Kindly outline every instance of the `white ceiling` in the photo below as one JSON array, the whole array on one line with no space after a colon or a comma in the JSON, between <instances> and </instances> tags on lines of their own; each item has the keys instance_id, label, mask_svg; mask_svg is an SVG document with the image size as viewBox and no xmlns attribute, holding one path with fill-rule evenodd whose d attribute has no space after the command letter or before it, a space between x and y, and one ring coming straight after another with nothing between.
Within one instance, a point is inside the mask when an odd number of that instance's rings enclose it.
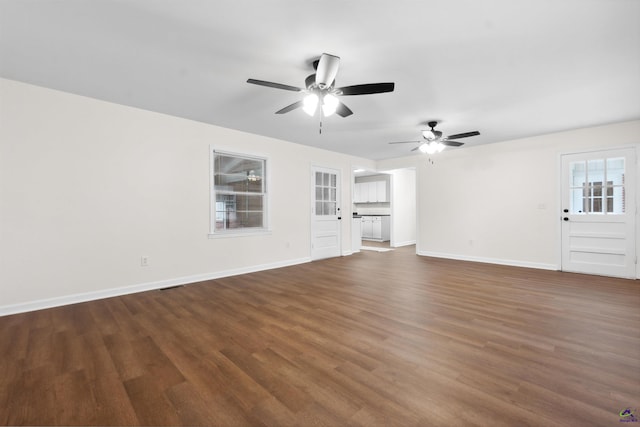
<instances>
[{"instance_id":1,"label":"white ceiling","mask_svg":"<svg viewBox=\"0 0 640 427\"><path fill-rule=\"evenodd\" d=\"M388 145L389 141L418 140L425 121L436 119L445 135L478 130L482 135L464 140L467 147L589 126L640 119L640 0L434 0L430 1L246 0L143 0L114 1L94 0L0 0L0 76L12 79L154 111L372 159L408 156L413 144ZM313 72L311 62L324 52L342 57L337 86L391 81L397 84L393 93L341 98L355 113L346 119L335 115L323 120L323 135L318 134L319 121L298 110L279 116L273 112L301 98L302 94L247 84L247 77L303 87L305 77Z\"/></svg>"}]
</instances>

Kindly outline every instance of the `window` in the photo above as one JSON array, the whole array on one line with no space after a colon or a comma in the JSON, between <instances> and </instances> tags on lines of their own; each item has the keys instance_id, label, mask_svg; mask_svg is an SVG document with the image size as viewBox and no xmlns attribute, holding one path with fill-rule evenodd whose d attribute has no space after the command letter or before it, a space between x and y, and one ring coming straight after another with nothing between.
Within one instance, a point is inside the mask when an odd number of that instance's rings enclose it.
<instances>
[{"instance_id":1,"label":"window","mask_svg":"<svg viewBox=\"0 0 640 427\"><path fill-rule=\"evenodd\" d=\"M211 234L229 234L241 232L265 231L267 227L266 159L222 152L213 150L212 159L212 179Z\"/></svg>"},{"instance_id":2,"label":"window","mask_svg":"<svg viewBox=\"0 0 640 427\"><path fill-rule=\"evenodd\" d=\"M337 174L317 171L315 173L315 215L320 216L335 216L337 213L337 199L336 180Z\"/></svg>"},{"instance_id":3,"label":"window","mask_svg":"<svg viewBox=\"0 0 640 427\"><path fill-rule=\"evenodd\" d=\"M625 202L625 169L624 158L606 158L575 162L571 163L570 168L571 214L624 214L626 209Z\"/></svg>"}]
</instances>

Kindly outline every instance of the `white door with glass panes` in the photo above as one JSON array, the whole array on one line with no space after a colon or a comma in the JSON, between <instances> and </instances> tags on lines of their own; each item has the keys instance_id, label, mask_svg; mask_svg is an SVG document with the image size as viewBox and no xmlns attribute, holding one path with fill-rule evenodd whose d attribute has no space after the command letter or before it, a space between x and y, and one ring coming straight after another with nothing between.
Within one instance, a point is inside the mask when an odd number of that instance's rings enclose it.
<instances>
[{"instance_id":1,"label":"white door with glass panes","mask_svg":"<svg viewBox=\"0 0 640 427\"><path fill-rule=\"evenodd\" d=\"M562 251L562 271L631 278L636 278L636 252L635 237L636 203L635 199L636 169L636 157L635 148L562 155L562 210L561 215Z\"/></svg>"},{"instance_id":2,"label":"white door with glass panes","mask_svg":"<svg viewBox=\"0 0 640 427\"><path fill-rule=\"evenodd\" d=\"M341 237L340 185L340 171L332 169L319 167L312 167L311 180L312 187L311 220L311 256L312 260L341 256Z\"/></svg>"}]
</instances>

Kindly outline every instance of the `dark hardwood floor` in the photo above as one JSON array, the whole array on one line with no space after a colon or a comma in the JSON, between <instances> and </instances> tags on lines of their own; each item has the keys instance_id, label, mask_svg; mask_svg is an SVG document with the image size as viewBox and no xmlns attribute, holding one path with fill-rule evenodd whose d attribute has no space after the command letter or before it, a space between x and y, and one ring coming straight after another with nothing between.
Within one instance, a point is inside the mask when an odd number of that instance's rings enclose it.
<instances>
[{"instance_id":1,"label":"dark hardwood floor","mask_svg":"<svg viewBox=\"0 0 640 427\"><path fill-rule=\"evenodd\" d=\"M418 257L413 246L382 253L366 251L350 256L190 285L0 318L0 424L8 425L373 426L524 426L620 426L620 410L640 407L640 287L636 281Z\"/></svg>"}]
</instances>

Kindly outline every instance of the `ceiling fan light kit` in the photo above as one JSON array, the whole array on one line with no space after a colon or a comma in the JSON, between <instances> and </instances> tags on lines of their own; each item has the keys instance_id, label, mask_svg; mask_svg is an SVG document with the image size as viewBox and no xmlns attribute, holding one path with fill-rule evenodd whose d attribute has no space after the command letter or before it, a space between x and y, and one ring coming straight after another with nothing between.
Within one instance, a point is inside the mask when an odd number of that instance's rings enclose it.
<instances>
[{"instance_id":1,"label":"ceiling fan light kit","mask_svg":"<svg viewBox=\"0 0 640 427\"><path fill-rule=\"evenodd\" d=\"M328 117L336 112L339 102L338 98L332 94L328 93L323 98L323 102L322 109L324 117Z\"/></svg>"},{"instance_id":2,"label":"ceiling fan light kit","mask_svg":"<svg viewBox=\"0 0 640 427\"><path fill-rule=\"evenodd\" d=\"M353 111L340 101L338 97L345 96L374 94L392 92L396 85L391 82L354 85L337 88L334 86L340 63L340 57L331 54L323 53L319 59L313 63L316 72L305 79L305 88L301 88L284 84L249 78L247 83L284 90L307 93L306 97L277 111L276 114L284 114L301 107L309 116L314 116L318 105L322 99L322 116L327 117L335 113L344 118L352 115Z\"/></svg>"},{"instance_id":3,"label":"ceiling fan light kit","mask_svg":"<svg viewBox=\"0 0 640 427\"><path fill-rule=\"evenodd\" d=\"M430 141L432 142L422 144L418 147L420 152L427 154L433 154L438 153L444 150L445 146L443 143L435 141Z\"/></svg>"},{"instance_id":4,"label":"ceiling fan light kit","mask_svg":"<svg viewBox=\"0 0 640 427\"><path fill-rule=\"evenodd\" d=\"M303 109L308 115L313 116L315 113L319 100L318 96L314 93L311 93L305 97L303 103L304 103L303 108Z\"/></svg>"},{"instance_id":5,"label":"ceiling fan light kit","mask_svg":"<svg viewBox=\"0 0 640 427\"><path fill-rule=\"evenodd\" d=\"M398 144L409 143L420 144L410 151L419 151L426 154L434 154L443 151L445 147L449 146L454 147L458 147L464 145L464 143L453 140L480 135L479 131L474 131L451 135L443 137L442 132L434 129L438 122L436 121L429 121L428 125L430 129L421 131L423 139L422 141L409 141L391 142L388 144Z\"/></svg>"}]
</instances>

